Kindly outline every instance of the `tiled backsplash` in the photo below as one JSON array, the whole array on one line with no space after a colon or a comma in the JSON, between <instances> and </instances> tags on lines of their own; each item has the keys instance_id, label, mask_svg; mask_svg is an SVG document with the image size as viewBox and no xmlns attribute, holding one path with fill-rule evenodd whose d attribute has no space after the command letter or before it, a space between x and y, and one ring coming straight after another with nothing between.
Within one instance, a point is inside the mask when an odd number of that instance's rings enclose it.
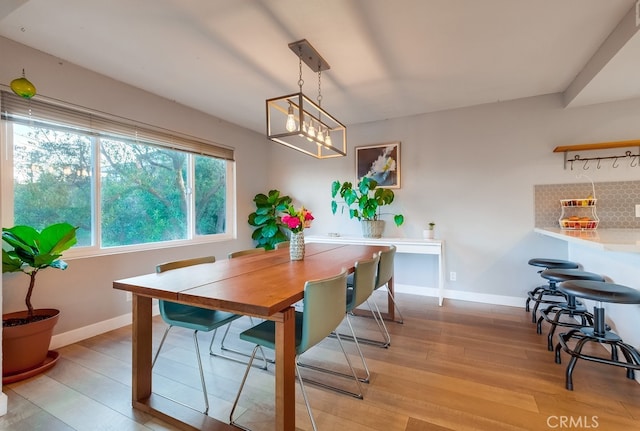
<instances>
[{"instance_id":1,"label":"tiled backsplash","mask_svg":"<svg viewBox=\"0 0 640 431\"><path fill-rule=\"evenodd\" d=\"M640 181L621 181L619 182L605 182L595 183L595 190L597 201L596 207L597 215L600 221L598 228L640 228L640 218L635 218L635 205L640 203ZM559 220L561 213L560 199L583 199L592 194L592 184L588 183L535 185L535 227L559 227ZM589 211L585 207L584 211Z\"/></svg>"}]
</instances>

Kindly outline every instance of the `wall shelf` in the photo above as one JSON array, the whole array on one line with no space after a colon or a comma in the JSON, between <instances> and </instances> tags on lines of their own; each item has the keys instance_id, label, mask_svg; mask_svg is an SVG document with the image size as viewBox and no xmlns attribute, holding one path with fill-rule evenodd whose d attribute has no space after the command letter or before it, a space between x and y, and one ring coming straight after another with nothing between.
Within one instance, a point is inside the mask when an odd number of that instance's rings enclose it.
<instances>
[{"instance_id":1,"label":"wall shelf","mask_svg":"<svg viewBox=\"0 0 640 431\"><path fill-rule=\"evenodd\" d=\"M606 142L587 144L581 144L556 147L552 152L556 153L560 152L564 153L564 170L569 163L572 171L575 162L583 162L582 169L589 170L589 161L597 161L596 169L601 169L601 160L613 160L612 168L617 168L619 159L629 159L631 168L640 166L640 140L630 140L626 141L620 141ZM591 157L582 157L576 153L573 158L569 158L569 152L575 153L585 151L625 148L631 147L637 147L638 151L635 155L631 151L627 151L623 154L618 155Z\"/></svg>"}]
</instances>

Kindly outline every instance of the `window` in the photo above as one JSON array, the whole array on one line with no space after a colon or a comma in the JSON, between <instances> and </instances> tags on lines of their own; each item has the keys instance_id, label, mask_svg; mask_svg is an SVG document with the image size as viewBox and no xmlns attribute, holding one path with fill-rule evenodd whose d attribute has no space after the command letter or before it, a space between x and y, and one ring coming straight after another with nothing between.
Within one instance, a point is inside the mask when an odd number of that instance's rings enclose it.
<instances>
[{"instance_id":1,"label":"window","mask_svg":"<svg viewBox=\"0 0 640 431\"><path fill-rule=\"evenodd\" d=\"M145 245L181 241L201 241L206 239L230 237L228 218L233 216L231 203L233 158L231 150L169 134L93 116L87 119L87 114L33 100L26 102L4 91L2 97L2 117L5 121L3 173L3 219L7 225L26 224L41 228L49 224L64 221L80 227L78 231L78 248L114 250L127 245L145 249Z\"/></svg>"}]
</instances>

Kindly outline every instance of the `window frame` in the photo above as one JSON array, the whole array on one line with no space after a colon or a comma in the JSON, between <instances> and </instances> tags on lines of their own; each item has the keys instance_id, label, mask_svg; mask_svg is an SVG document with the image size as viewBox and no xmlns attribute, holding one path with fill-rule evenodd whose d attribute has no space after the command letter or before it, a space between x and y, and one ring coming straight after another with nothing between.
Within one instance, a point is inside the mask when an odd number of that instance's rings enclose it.
<instances>
[{"instance_id":1,"label":"window frame","mask_svg":"<svg viewBox=\"0 0 640 431\"><path fill-rule=\"evenodd\" d=\"M87 130L83 127L76 128L76 124L65 123L59 118L50 119L40 116L41 121L50 124L54 127L75 129L78 133L88 133L92 139L93 167L95 174L92 184L92 245L72 248L65 253L65 258L87 257L118 254L226 241L237 238L236 207L236 184L234 150L214 143L182 135L165 130L137 123L132 120L120 123L111 118L101 118L105 122L93 121L93 130ZM153 136L148 143L146 139L141 139L139 143L187 153L187 180L191 189L188 200L187 223L187 231L185 239L108 247L101 246L101 206L100 141L103 137L107 139L122 139L131 140L130 136L107 134L102 135L96 124L111 124L125 132L133 123L133 136ZM226 168L225 173L225 232L216 234L200 235L196 234L195 218L195 156L207 156L224 160ZM4 227L14 225L13 132L13 121L3 105L0 122L0 149L2 153L0 181L0 195L2 206L1 215ZM76 112L73 106L64 105L63 114ZM2 102L8 97L16 97L2 90ZM44 104L55 112L56 106L48 106L40 99L38 105ZM80 117L89 111L85 108L77 112ZM220 153L223 157L211 155L210 147L215 155ZM98 118L92 112L92 119ZM163 142L163 136L169 141ZM193 148L188 148L193 142Z\"/></svg>"}]
</instances>

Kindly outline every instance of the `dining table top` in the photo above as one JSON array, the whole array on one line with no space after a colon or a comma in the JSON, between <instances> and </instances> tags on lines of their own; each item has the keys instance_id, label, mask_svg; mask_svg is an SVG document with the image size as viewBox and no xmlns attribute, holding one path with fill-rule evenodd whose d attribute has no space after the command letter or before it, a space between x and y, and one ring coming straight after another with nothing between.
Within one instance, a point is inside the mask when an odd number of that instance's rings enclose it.
<instances>
[{"instance_id":1,"label":"dining table top","mask_svg":"<svg viewBox=\"0 0 640 431\"><path fill-rule=\"evenodd\" d=\"M152 273L114 281L113 288L129 291L138 295L185 303L242 314L266 317L284 309L303 298L305 282L337 275L343 270L352 272L356 261L370 258L379 251L386 250L387 246L329 244L311 243L305 245L305 256L303 260L297 261L290 260L288 248L273 250L262 253L246 255L239 258L217 260L213 263L196 265L159 273Z\"/></svg>"}]
</instances>

